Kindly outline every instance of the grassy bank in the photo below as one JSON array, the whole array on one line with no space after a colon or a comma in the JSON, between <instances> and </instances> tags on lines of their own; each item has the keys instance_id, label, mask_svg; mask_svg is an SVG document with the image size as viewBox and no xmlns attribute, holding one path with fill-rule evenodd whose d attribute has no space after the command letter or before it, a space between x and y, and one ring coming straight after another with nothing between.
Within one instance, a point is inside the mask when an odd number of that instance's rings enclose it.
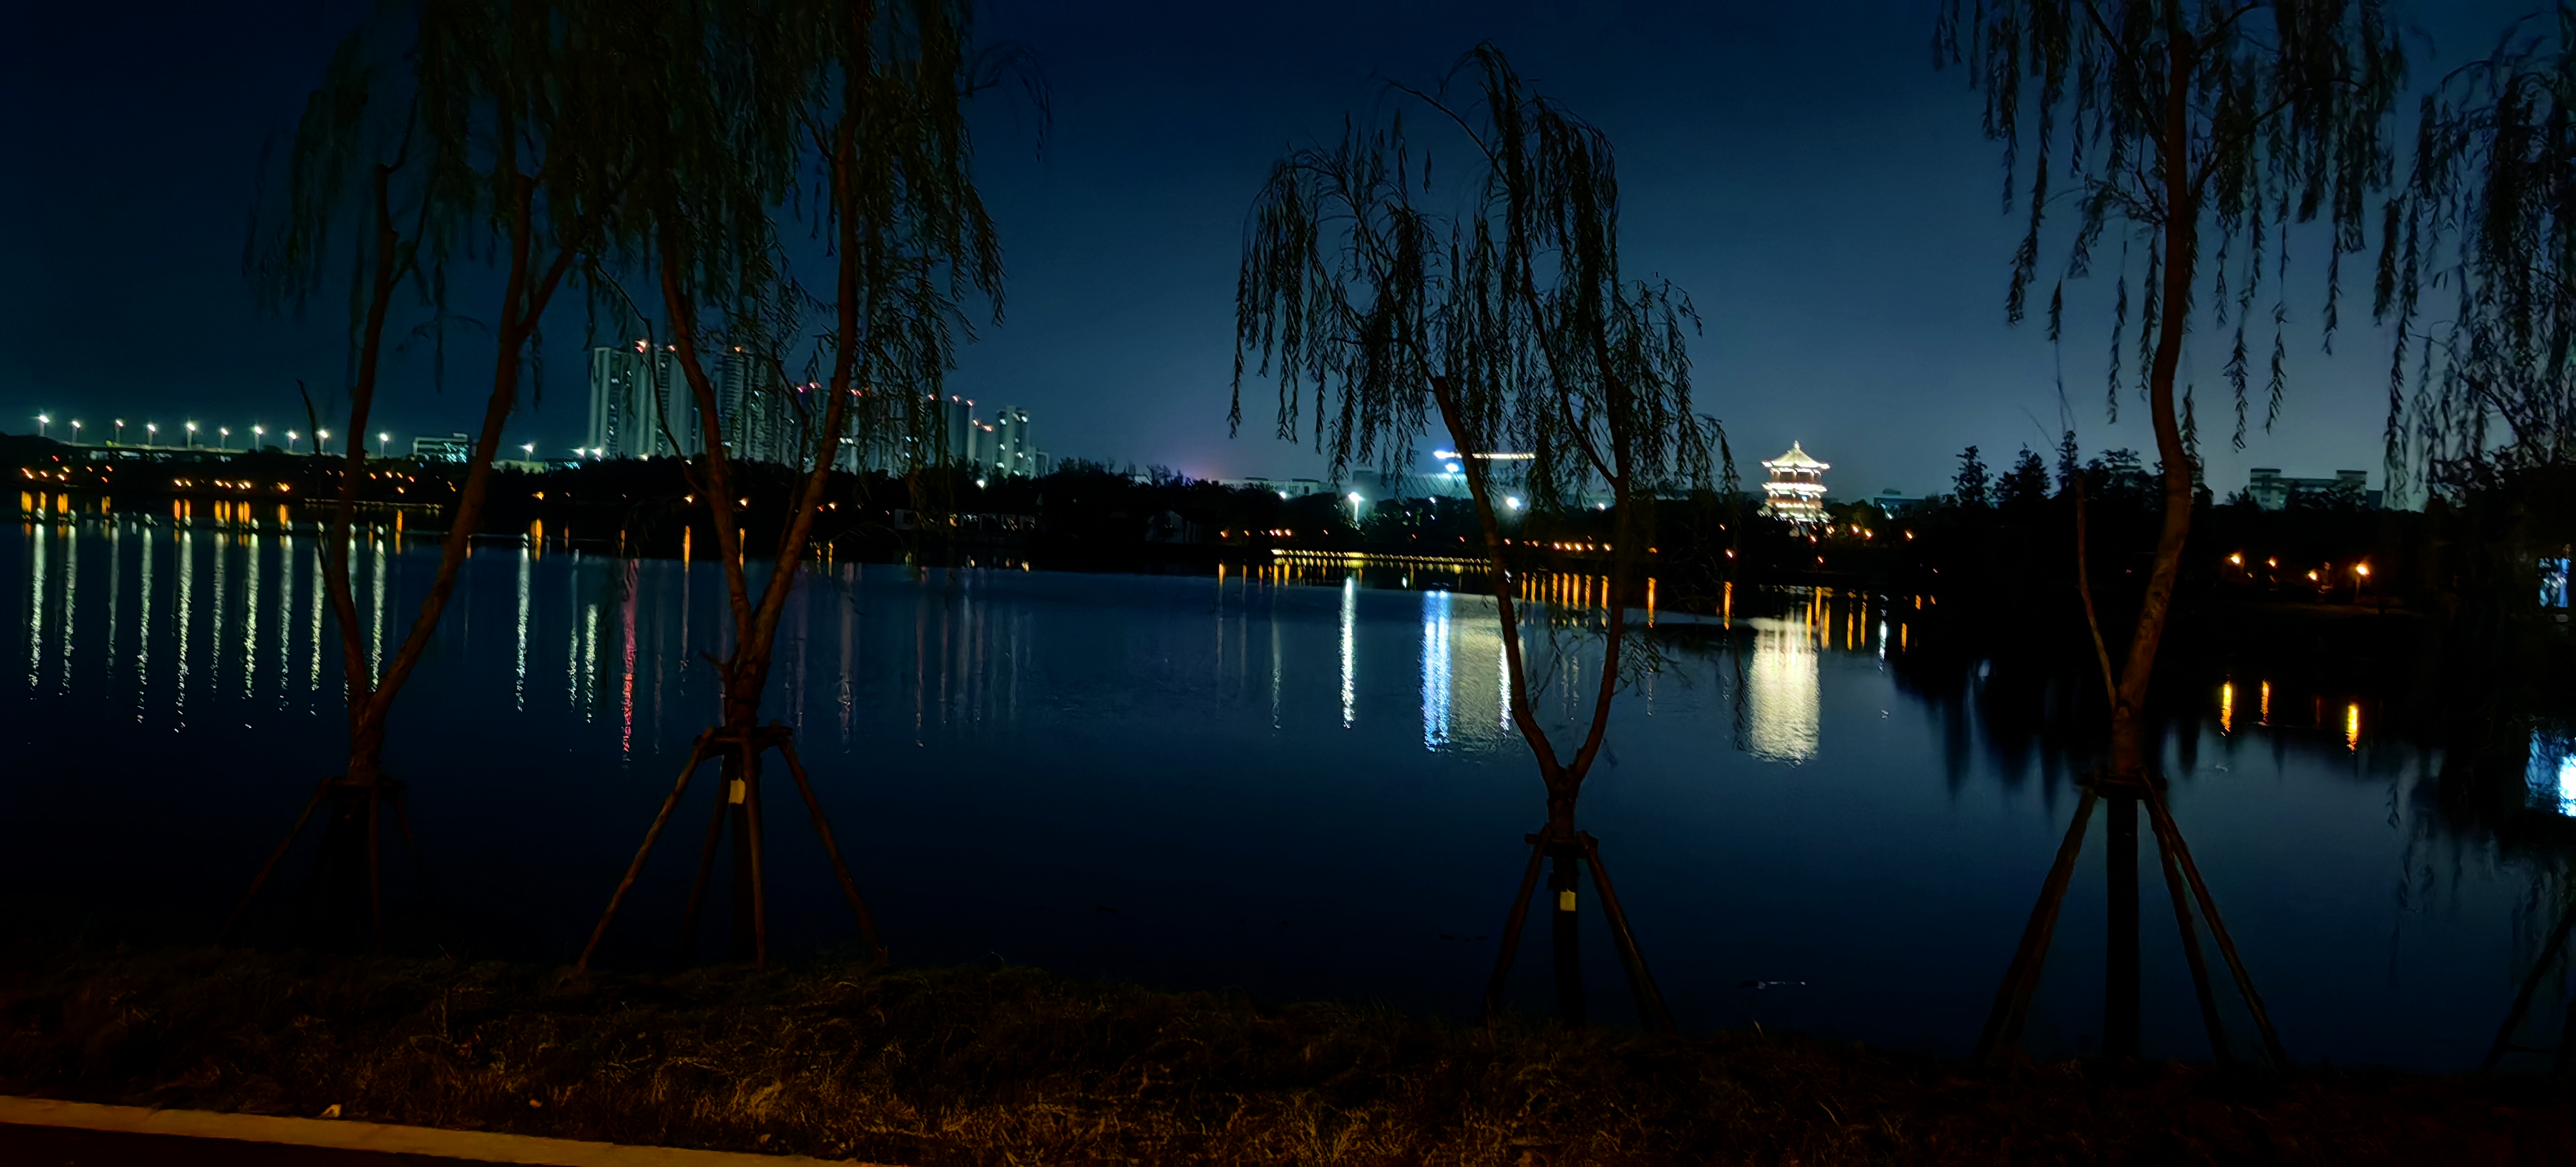
<instances>
[{"instance_id":1,"label":"grassy bank","mask_svg":"<svg viewBox=\"0 0 2576 1167\"><path fill-rule=\"evenodd\" d=\"M2549 1083L2306 1069L2286 1076L2167 1065L1976 1067L1779 1035L1728 1032L1680 1039L1520 1025L1487 1031L1342 1005L1260 1006L1239 997L1074 981L1026 969L698 971L669 977L596 976L579 986L533 966L200 949L134 952L21 945L0 956L0 1093L309 1116L337 1104L346 1118L588 1139L844 1157L905 1164L1100 1163L1422 1164L1483 1163L2566 1162L2576 1154L2569 1090Z\"/></svg>"}]
</instances>

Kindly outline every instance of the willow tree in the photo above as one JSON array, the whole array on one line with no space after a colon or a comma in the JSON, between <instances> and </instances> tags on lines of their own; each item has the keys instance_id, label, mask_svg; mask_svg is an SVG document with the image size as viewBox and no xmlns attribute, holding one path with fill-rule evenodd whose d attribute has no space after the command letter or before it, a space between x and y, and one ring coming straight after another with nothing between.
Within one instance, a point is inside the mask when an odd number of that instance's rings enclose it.
<instances>
[{"instance_id":1,"label":"willow tree","mask_svg":"<svg viewBox=\"0 0 2576 1167\"><path fill-rule=\"evenodd\" d=\"M375 945L383 947L379 816L403 789L385 773L389 714L436 631L478 527L503 429L516 407L543 316L619 202L647 93L628 79L591 35L617 7L611 0L503 3L498 0L417 0L341 45L297 129L282 219L254 237L249 276L272 302L302 302L334 261L333 233L352 225L352 384L339 496L322 548L326 586L339 628L350 735L345 772L321 781L225 926L229 932L324 800L340 799L339 818L364 829ZM389 314L406 280L415 280L444 321L450 269L488 261L502 269L500 293L485 318L496 355L482 419L441 541L438 568L408 631L379 671L368 654L349 581L352 517Z\"/></svg>"},{"instance_id":2,"label":"willow tree","mask_svg":"<svg viewBox=\"0 0 2576 1167\"><path fill-rule=\"evenodd\" d=\"M734 6L713 27L685 18L687 0L668 0L657 57L666 123L658 132L659 165L639 190L634 252L654 273L673 356L697 405L703 450L688 470L715 538L733 627L729 653L718 663L720 723L702 735L582 954L585 968L701 762L721 759L725 790L711 821L683 933L692 929L724 824L733 824L737 953L765 962L767 943L761 864L759 760L765 749L781 750L875 959L886 955L782 724L759 725L779 622L797 583L843 442L857 419L863 435L898 427L918 437L939 412L917 404L939 398L966 300L979 295L1001 310L1001 264L997 235L973 182L965 104L977 81L968 55L970 6L960 0L796 0ZM771 352L762 363L783 370L771 347L784 340L779 304L796 299L772 224L808 164L823 175L811 226L830 243L833 277L822 352L830 370L789 516L756 592L746 565L736 470L721 434L721 410L705 355L719 334ZM658 6L637 4L641 20Z\"/></svg>"},{"instance_id":3,"label":"willow tree","mask_svg":"<svg viewBox=\"0 0 2576 1167\"><path fill-rule=\"evenodd\" d=\"M2131 387L2143 395L2161 464L2164 510L2153 563L2124 651L2116 657L2097 623L2093 637L2111 712L2106 762L2086 791L1986 1032L1988 1050L2015 1041L2070 867L2098 795L2108 795L2112 926L2105 1052L2136 1052L2136 804L2145 801L2160 844L2213 1043L2226 1052L2173 863L2178 857L2250 1002L2252 990L2162 802L2144 709L2191 528L2198 428L2191 385L2183 374L2191 332L2227 338L2226 380L2240 447L2258 396L2268 428L2286 395L2287 270L2294 225L2322 221L2327 242L2322 337L2330 349L2338 318L2342 258L2362 248L2366 199L2391 178L2388 116L2405 71L2397 34L2377 0L1949 0L1937 25L1939 59L1965 65L1970 83L1985 95L1985 134L2004 145L2005 201L2024 200L2028 227L2011 260L2005 313L2018 323L2041 276L2042 241L2052 211L2074 210L2061 268L2048 282L2048 334L2059 336L2067 282L2090 274L2117 234L2108 406L2114 415ZM2258 311L2268 316L2269 378L2253 391L2249 340ZM2136 324L2135 364L2124 369L2126 329Z\"/></svg>"},{"instance_id":4,"label":"willow tree","mask_svg":"<svg viewBox=\"0 0 2576 1167\"><path fill-rule=\"evenodd\" d=\"M2515 24L2486 56L2449 73L2422 101L2412 168L2387 207L2376 308L2399 335L2389 372L2385 458L2392 490L2402 482L2463 505L2470 536L2457 541L2465 602L2454 612L2451 637L2464 689L2485 693L2523 670L2498 667L2543 641L2517 625L2537 596L2539 559L2561 557L2576 520L2576 302L2576 39L2576 10L2561 4L2551 19ZM2571 900L2534 959L2486 1057L2490 1071L2515 1047L2512 1039L2576 925L2576 900ZM2454 760L2479 759L2496 733L2483 709L2461 726ZM2501 768L2521 782L2526 749L2517 743Z\"/></svg>"},{"instance_id":5,"label":"willow tree","mask_svg":"<svg viewBox=\"0 0 2576 1167\"><path fill-rule=\"evenodd\" d=\"M1663 281L1629 280L1620 267L1618 191L1612 145L1604 134L1519 78L1501 52L1488 45L1469 52L1435 92L1401 91L1455 136L1447 187L1435 186L1431 151L1408 138L1400 112L1382 125L1347 124L1339 143L1296 151L1278 161L1255 203L1244 242L1237 294L1237 349L1232 424L1240 427L1246 364L1277 379L1276 433L1297 442L1308 428L1338 475L1356 465L1405 463L1435 418L1458 453L1482 535L1503 641L1510 714L1540 773L1548 813L1509 913L1484 1008L1495 1015L1544 861L1553 858L1559 1012L1577 1024L1584 1013L1575 943L1579 866L1589 864L1644 1024L1671 1025L1589 834L1577 828L1579 792L1605 744L1615 696L1647 659L1630 645L1629 606L1639 592L1652 501L1659 491L1708 480L1723 431L1692 411L1686 339L1699 324L1687 298ZM1610 566L1598 678L1579 740L1558 743L1535 715L1519 593L1536 552L1509 536L1502 491L1509 486L1537 521L1595 510L1594 494L1608 494ZM1508 465L1522 468L1516 482L1499 481Z\"/></svg>"},{"instance_id":6,"label":"willow tree","mask_svg":"<svg viewBox=\"0 0 2576 1167\"><path fill-rule=\"evenodd\" d=\"M2386 205L2376 310L2399 334L2389 373L2385 452L2391 488L2408 479L2428 489L2458 493L2576 466L2576 250L2576 10L2561 4L2551 22L2534 32L2517 25L2489 56L2451 72L2422 102L2417 143L2407 180ZM2423 302L2427 290L2450 300L2428 316Z\"/></svg>"}]
</instances>

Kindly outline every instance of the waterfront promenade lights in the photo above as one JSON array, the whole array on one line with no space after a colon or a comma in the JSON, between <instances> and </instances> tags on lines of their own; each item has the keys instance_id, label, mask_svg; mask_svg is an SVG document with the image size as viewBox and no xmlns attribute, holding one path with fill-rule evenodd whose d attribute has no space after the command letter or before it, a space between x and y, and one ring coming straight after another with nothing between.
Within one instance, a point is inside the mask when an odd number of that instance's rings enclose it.
<instances>
[{"instance_id":1,"label":"waterfront promenade lights","mask_svg":"<svg viewBox=\"0 0 2576 1167\"><path fill-rule=\"evenodd\" d=\"M225 450L229 450L229 434L230 432L228 427L218 427L219 439L219 447Z\"/></svg>"},{"instance_id":2,"label":"waterfront promenade lights","mask_svg":"<svg viewBox=\"0 0 2576 1167\"><path fill-rule=\"evenodd\" d=\"M126 423L120 419L116 419L113 423L115 427L115 438L118 443L121 443L122 431Z\"/></svg>"},{"instance_id":3,"label":"waterfront promenade lights","mask_svg":"<svg viewBox=\"0 0 2576 1167\"><path fill-rule=\"evenodd\" d=\"M255 425L250 429L253 436L251 445L255 450L259 444L259 439L264 436L265 432L264 427Z\"/></svg>"},{"instance_id":4,"label":"waterfront promenade lights","mask_svg":"<svg viewBox=\"0 0 2576 1167\"><path fill-rule=\"evenodd\" d=\"M147 423L145 427L147 434L147 446L155 443L157 439L157 423Z\"/></svg>"},{"instance_id":5,"label":"waterfront promenade lights","mask_svg":"<svg viewBox=\"0 0 2576 1167\"><path fill-rule=\"evenodd\" d=\"M194 449L193 445L198 428L197 424L192 421L184 422L184 427L186 435L184 442L186 448Z\"/></svg>"},{"instance_id":6,"label":"waterfront promenade lights","mask_svg":"<svg viewBox=\"0 0 2576 1167\"><path fill-rule=\"evenodd\" d=\"M50 419L48 415L39 413L36 417L40 425L40 438L47 435L47 429L50 423Z\"/></svg>"},{"instance_id":7,"label":"waterfront promenade lights","mask_svg":"<svg viewBox=\"0 0 2576 1167\"><path fill-rule=\"evenodd\" d=\"M297 431L289 430L285 435L288 445L288 452L291 454L295 452L295 447L301 436Z\"/></svg>"},{"instance_id":8,"label":"waterfront promenade lights","mask_svg":"<svg viewBox=\"0 0 2576 1167\"><path fill-rule=\"evenodd\" d=\"M326 429L317 429L315 436L317 453L327 453L327 442L331 433Z\"/></svg>"},{"instance_id":9,"label":"waterfront promenade lights","mask_svg":"<svg viewBox=\"0 0 2576 1167\"><path fill-rule=\"evenodd\" d=\"M73 440L76 444L79 440L79 432L82 427L82 423L77 419L72 419L69 424L73 432Z\"/></svg>"}]
</instances>

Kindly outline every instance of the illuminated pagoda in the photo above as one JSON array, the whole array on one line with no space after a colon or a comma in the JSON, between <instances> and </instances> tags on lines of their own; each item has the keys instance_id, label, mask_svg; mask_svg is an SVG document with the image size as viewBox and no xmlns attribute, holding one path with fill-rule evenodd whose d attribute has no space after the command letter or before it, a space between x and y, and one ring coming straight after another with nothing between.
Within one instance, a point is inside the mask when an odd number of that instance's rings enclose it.
<instances>
[{"instance_id":1,"label":"illuminated pagoda","mask_svg":"<svg viewBox=\"0 0 2576 1167\"><path fill-rule=\"evenodd\" d=\"M1761 462L1768 475L1764 486L1765 498L1764 513L1795 523L1815 523L1824 521L1823 501L1825 490L1821 475L1829 466L1804 452L1794 440L1789 450L1777 458Z\"/></svg>"}]
</instances>

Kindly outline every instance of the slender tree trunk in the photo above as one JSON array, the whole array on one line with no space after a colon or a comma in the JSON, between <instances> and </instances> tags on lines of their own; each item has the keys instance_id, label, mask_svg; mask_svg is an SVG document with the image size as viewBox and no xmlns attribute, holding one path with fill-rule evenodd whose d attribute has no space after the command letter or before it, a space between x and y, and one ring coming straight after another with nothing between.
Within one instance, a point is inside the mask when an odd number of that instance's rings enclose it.
<instances>
[{"instance_id":1,"label":"slender tree trunk","mask_svg":"<svg viewBox=\"0 0 2576 1167\"><path fill-rule=\"evenodd\" d=\"M2160 146L2164 171L2165 217L2162 233L2162 283L2157 340L2149 371L2150 418L2163 471L2165 506L2155 559L2114 698L2109 775L2120 781L2142 781L2148 765L2143 711L2159 645L2165 629L2192 519L2193 466L2176 417L2174 385L2190 310L2196 255L2200 193L2191 162L2188 96L2196 46L2177 23L2170 28L2167 52L2169 94Z\"/></svg>"},{"instance_id":2,"label":"slender tree trunk","mask_svg":"<svg viewBox=\"0 0 2576 1167\"><path fill-rule=\"evenodd\" d=\"M342 656L350 745L343 774L356 781L373 781L380 772L382 727L366 717L377 678L368 663L349 576L350 541L356 496L364 469L363 442L354 440L347 443L333 516L320 548L326 592L337 622ZM390 214L390 166L378 165L373 176L376 257L367 312L361 331L357 376L351 392L348 435L363 434L370 418L391 296L401 277L400 242Z\"/></svg>"}]
</instances>

